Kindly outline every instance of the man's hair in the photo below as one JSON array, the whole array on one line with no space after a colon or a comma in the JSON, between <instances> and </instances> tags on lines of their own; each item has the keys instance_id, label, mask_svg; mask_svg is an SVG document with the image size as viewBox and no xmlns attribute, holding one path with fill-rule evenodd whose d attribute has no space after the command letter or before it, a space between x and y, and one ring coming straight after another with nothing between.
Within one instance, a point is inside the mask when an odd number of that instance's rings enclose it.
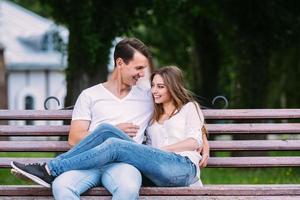
<instances>
[{"instance_id":1,"label":"man's hair","mask_svg":"<svg viewBox=\"0 0 300 200\"><path fill-rule=\"evenodd\" d=\"M152 66L152 57L150 52L148 48L143 42L136 38L126 38L122 40L116 45L114 53L114 63L116 67L116 62L117 58L122 58L125 63L128 64L133 58L133 56L136 50L137 51L144 55L148 60L151 68Z\"/></svg>"}]
</instances>

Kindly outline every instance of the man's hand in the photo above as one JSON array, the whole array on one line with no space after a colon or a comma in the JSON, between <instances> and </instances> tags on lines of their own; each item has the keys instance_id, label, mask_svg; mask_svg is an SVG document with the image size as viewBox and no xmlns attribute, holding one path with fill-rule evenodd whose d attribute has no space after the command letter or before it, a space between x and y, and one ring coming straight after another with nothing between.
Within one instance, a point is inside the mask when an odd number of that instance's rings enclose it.
<instances>
[{"instance_id":1,"label":"man's hand","mask_svg":"<svg viewBox=\"0 0 300 200\"><path fill-rule=\"evenodd\" d=\"M207 164L209 157L210 149L206 134L202 134L203 145L197 149L197 151L200 155L201 153L202 159L199 163L199 167L202 168L207 166Z\"/></svg>"},{"instance_id":2,"label":"man's hand","mask_svg":"<svg viewBox=\"0 0 300 200\"><path fill-rule=\"evenodd\" d=\"M117 124L116 127L120 129L124 132L129 136L131 137L135 137L139 129L139 126L135 125L132 123L119 123L121 124Z\"/></svg>"},{"instance_id":3,"label":"man's hand","mask_svg":"<svg viewBox=\"0 0 300 200\"><path fill-rule=\"evenodd\" d=\"M202 158L200 162L199 163L199 167L202 168L206 167L207 165L208 160L209 156L209 148L201 147L197 149L197 151L200 155L201 153Z\"/></svg>"}]
</instances>

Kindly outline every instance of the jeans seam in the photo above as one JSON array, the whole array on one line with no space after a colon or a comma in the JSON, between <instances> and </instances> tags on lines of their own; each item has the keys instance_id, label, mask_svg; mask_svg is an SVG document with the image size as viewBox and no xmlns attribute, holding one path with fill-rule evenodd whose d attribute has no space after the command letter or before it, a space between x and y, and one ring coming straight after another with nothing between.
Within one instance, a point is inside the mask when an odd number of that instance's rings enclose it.
<instances>
[{"instance_id":1,"label":"jeans seam","mask_svg":"<svg viewBox=\"0 0 300 200\"><path fill-rule=\"evenodd\" d=\"M112 181L113 185L117 186L116 187L112 192L113 194L119 187L119 186L116 182L113 177L109 172L105 171L106 172L103 172L102 178L104 175L108 175L109 176L111 181Z\"/></svg>"},{"instance_id":2,"label":"jeans seam","mask_svg":"<svg viewBox=\"0 0 300 200\"><path fill-rule=\"evenodd\" d=\"M85 180L89 180L90 177L93 177L93 175L89 174L90 175L86 176L83 178L77 181L75 185L79 185L77 184ZM79 192L78 191L76 188L75 193L76 191L77 195L81 195L77 193ZM93 187L97 186L97 183L95 186L91 186ZM100 173L100 172L99 171L99 173Z\"/></svg>"}]
</instances>

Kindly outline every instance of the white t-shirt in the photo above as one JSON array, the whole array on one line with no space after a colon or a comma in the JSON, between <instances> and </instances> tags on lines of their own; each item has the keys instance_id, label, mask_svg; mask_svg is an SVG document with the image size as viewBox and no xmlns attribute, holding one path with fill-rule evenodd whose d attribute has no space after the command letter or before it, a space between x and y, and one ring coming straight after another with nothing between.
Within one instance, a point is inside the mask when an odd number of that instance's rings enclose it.
<instances>
[{"instance_id":1,"label":"white t-shirt","mask_svg":"<svg viewBox=\"0 0 300 200\"><path fill-rule=\"evenodd\" d=\"M121 123L132 123L139 126L140 128L137 134L133 139L138 143L142 144L144 137L144 132L149 123L152 116L153 110L153 104L152 99L151 92L140 88L134 85L128 95L122 99L118 98L108 90L101 84L98 84L82 91L76 102L73 112L72 116L72 120L86 120L91 121L89 128L89 131L93 131L99 124L104 123L108 123L114 125Z\"/></svg>"},{"instance_id":2,"label":"white t-shirt","mask_svg":"<svg viewBox=\"0 0 300 200\"><path fill-rule=\"evenodd\" d=\"M195 138L198 142L199 146L202 145L202 128L204 124L204 118L199 106L196 106L193 102L189 102L182 107L180 111L169 119L164 121L163 124L158 124L160 123L155 122L149 126L146 131L147 137L147 144L157 148L160 148L164 146L173 144L181 141L188 138ZM198 164L202 157L198 152L194 151L183 151L185 152L180 152L176 153L183 156L187 156L196 166L198 166L197 170L197 174L200 175L200 170Z\"/></svg>"}]
</instances>

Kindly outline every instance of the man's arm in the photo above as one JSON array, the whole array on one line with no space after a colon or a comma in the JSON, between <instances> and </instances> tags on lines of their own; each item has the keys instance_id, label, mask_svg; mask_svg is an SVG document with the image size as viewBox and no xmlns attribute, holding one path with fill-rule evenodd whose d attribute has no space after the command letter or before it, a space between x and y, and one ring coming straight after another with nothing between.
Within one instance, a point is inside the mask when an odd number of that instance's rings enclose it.
<instances>
[{"instance_id":1,"label":"man's arm","mask_svg":"<svg viewBox=\"0 0 300 200\"><path fill-rule=\"evenodd\" d=\"M71 122L69 134L68 141L68 143L72 146L76 145L78 143L85 137L89 134L88 129L90 125L90 121L86 120L72 120Z\"/></svg>"},{"instance_id":2,"label":"man's arm","mask_svg":"<svg viewBox=\"0 0 300 200\"><path fill-rule=\"evenodd\" d=\"M208 159L209 157L210 149L208 141L207 136L206 134L202 134L203 145L201 149L200 147L198 151L202 156L202 160L199 162L199 166L202 168L207 166Z\"/></svg>"},{"instance_id":3,"label":"man's arm","mask_svg":"<svg viewBox=\"0 0 300 200\"><path fill-rule=\"evenodd\" d=\"M117 124L116 127L118 128L127 134L127 135L131 137L135 137L137 135L139 128L139 126L135 125L132 123L119 123L121 124Z\"/></svg>"},{"instance_id":4,"label":"man's arm","mask_svg":"<svg viewBox=\"0 0 300 200\"><path fill-rule=\"evenodd\" d=\"M174 144L161 147L161 150L173 152L191 151L193 151L199 147L199 145L196 139L192 138L188 138L186 139L181 141Z\"/></svg>"}]
</instances>

